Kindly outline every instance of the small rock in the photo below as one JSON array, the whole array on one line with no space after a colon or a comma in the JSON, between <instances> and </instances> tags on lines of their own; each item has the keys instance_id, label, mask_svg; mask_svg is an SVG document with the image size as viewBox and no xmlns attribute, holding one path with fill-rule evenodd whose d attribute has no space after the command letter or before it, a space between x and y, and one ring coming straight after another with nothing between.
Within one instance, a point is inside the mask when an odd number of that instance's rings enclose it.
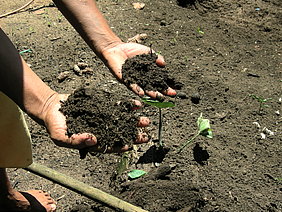
<instances>
[{"instance_id":1,"label":"small rock","mask_svg":"<svg viewBox=\"0 0 282 212\"><path fill-rule=\"evenodd\" d=\"M84 74L93 74L94 72L92 68L86 67L85 69L81 70L81 73Z\"/></svg>"},{"instance_id":2,"label":"small rock","mask_svg":"<svg viewBox=\"0 0 282 212\"><path fill-rule=\"evenodd\" d=\"M59 83L63 82L63 81L69 77L70 73L69 71L64 71L66 72L61 72L58 76L57 78Z\"/></svg>"},{"instance_id":3,"label":"small rock","mask_svg":"<svg viewBox=\"0 0 282 212\"><path fill-rule=\"evenodd\" d=\"M75 73L76 74L80 76L81 74L81 70L78 65L74 65L73 68L73 69Z\"/></svg>"},{"instance_id":4,"label":"small rock","mask_svg":"<svg viewBox=\"0 0 282 212\"><path fill-rule=\"evenodd\" d=\"M188 97L188 95L183 92L177 92L176 98L177 97L181 99L187 99Z\"/></svg>"},{"instance_id":5,"label":"small rock","mask_svg":"<svg viewBox=\"0 0 282 212\"><path fill-rule=\"evenodd\" d=\"M161 20L160 25L162 26L166 26L167 24L165 20Z\"/></svg>"},{"instance_id":6,"label":"small rock","mask_svg":"<svg viewBox=\"0 0 282 212\"><path fill-rule=\"evenodd\" d=\"M167 175L169 175L171 173L172 169L169 165L163 164L164 165L159 165L158 168L151 171L150 171L148 176L147 179L151 179L154 180L159 179L163 179L167 177Z\"/></svg>"},{"instance_id":7,"label":"small rock","mask_svg":"<svg viewBox=\"0 0 282 212\"><path fill-rule=\"evenodd\" d=\"M192 103L197 104L199 104L201 98L199 93L194 93L191 97L191 99Z\"/></svg>"},{"instance_id":8,"label":"small rock","mask_svg":"<svg viewBox=\"0 0 282 212\"><path fill-rule=\"evenodd\" d=\"M145 4L144 3L140 3L136 2L138 3L133 3L133 5L134 9L138 10L142 10L145 6Z\"/></svg>"},{"instance_id":9,"label":"small rock","mask_svg":"<svg viewBox=\"0 0 282 212\"><path fill-rule=\"evenodd\" d=\"M257 122L253 122L254 125L259 129L261 127L259 123Z\"/></svg>"},{"instance_id":10,"label":"small rock","mask_svg":"<svg viewBox=\"0 0 282 212\"><path fill-rule=\"evenodd\" d=\"M141 43L141 42L147 38L147 34L143 33L142 34L138 34L133 37L128 39L127 42Z\"/></svg>"},{"instance_id":11,"label":"small rock","mask_svg":"<svg viewBox=\"0 0 282 212\"><path fill-rule=\"evenodd\" d=\"M88 64L83 62L79 62L78 64L77 62L77 66L81 69L86 69L84 68L88 67Z\"/></svg>"},{"instance_id":12,"label":"small rock","mask_svg":"<svg viewBox=\"0 0 282 212\"><path fill-rule=\"evenodd\" d=\"M262 132L271 136L275 135L274 134L274 132L273 132L267 128L265 126L262 131Z\"/></svg>"}]
</instances>

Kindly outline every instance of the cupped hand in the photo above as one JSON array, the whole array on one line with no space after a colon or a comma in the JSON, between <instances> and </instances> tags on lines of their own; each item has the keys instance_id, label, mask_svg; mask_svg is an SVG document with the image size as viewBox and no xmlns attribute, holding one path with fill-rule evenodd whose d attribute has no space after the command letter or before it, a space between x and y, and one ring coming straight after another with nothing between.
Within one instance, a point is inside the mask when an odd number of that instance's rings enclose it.
<instances>
[{"instance_id":1,"label":"cupped hand","mask_svg":"<svg viewBox=\"0 0 282 212\"><path fill-rule=\"evenodd\" d=\"M87 133L75 134L71 136L72 137L67 136L67 129L66 118L60 110L61 105L62 101L66 101L69 95L65 94L59 94L55 93L54 95L50 97L45 108L43 112L44 116L43 120L50 136L54 143L59 146L62 147L77 149L91 149L91 151L95 151L99 152L103 151L98 147L96 138L93 134ZM148 142L149 138L146 134L142 133L142 134L137 135L137 139L132 143L138 144ZM140 127L145 127L150 124L150 120L145 117L141 117L137 125ZM128 146L112 149L107 149L106 152L120 152L128 150ZM141 103L138 101L134 101L134 103L137 107L137 108L141 107Z\"/></svg>"},{"instance_id":2,"label":"cupped hand","mask_svg":"<svg viewBox=\"0 0 282 212\"><path fill-rule=\"evenodd\" d=\"M140 44L134 43L119 43L105 49L103 52L104 61L112 73L119 81L123 83L122 72L122 66L126 60L135 56L143 54L149 54L152 50L148 47ZM169 88L166 90L162 91L162 94L156 91L145 91L140 87L136 84L132 84L131 86L130 84L130 89L135 93L140 96L144 96L145 94L153 98L164 95L175 96L177 91L173 90L175 89ZM166 65L164 59L161 55L158 55L156 62L157 66L163 67Z\"/></svg>"},{"instance_id":3,"label":"cupped hand","mask_svg":"<svg viewBox=\"0 0 282 212\"><path fill-rule=\"evenodd\" d=\"M67 136L67 131L66 118L60 110L59 112L59 110L61 106L61 102L67 100L68 96L67 94L55 94L50 98L49 99L47 105L44 109L43 113L45 114L43 119L48 132L49 133L51 138L55 144L61 147L79 149L95 145L97 144L97 141L94 135L87 133L75 134L71 136L72 137Z\"/></svg>"}]
</instances>

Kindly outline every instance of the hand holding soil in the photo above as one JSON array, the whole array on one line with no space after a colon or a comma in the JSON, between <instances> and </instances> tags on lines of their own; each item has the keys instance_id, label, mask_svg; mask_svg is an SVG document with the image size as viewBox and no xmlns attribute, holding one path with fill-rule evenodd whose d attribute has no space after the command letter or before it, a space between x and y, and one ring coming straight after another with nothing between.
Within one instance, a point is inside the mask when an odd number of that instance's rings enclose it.
<instances>
[{"instance_id":1,"label":"hand holding soil","mask_svg":"<svg viewBox=\"0 0 282 212\"><path fill-rule=\"evenodd\" d=\"M51 97L48 105L45 109L45 115L44 122L47 129L51 137L55 144L62 147L78 149L84 148L86 147L95 145L97 142L95 137L89 133L75 134L68 136L67 133L66 117L59 111L61 106L62 102L67 100L68 96L69 95L63 94L57 94Z\"/></svg>"},{"instance_id":2,"label":"hand holding soil","mask_svg":"<svg viewBox=\"0 0 282 212\"><path fill-rule=\"evenodd\" d=\"M77 89L73 94L72 93L65 102L63 102L60 111L66 116L67 134L71 138L82 132L87 132L91 135L96 135L90 138L97 141L97 145L87 149L87 151L94 152L101 152L105 153L126 151L131 147L133 143L143 143L148 141L149 139L148 135L137 129L149 126L149 119L144 117L138 118L134 109L142 105L139 101L132 103L126 100L119 100L117 96L106 91L91 87Z\"/></svg>"},{"instance_id":3,"label":"hand holding soil","mask_svg":"<svg viewBox=\"0 0 282 212\"><path fill-rule=\"evenodd\" d=\"M145 73L136 73L141 70L134 70L128 74L125 78L124 71L124 65L134 57L139 55L150 54L152 53L152 49L146 46L140 44L134 43L121 43L109 49L106 49L103 54L105 59L105 63L116 78L123 83L135 93L140 96L144 96L145 94L155 99L158 96L162 96L162 94L170 96L176 96L176 91L170 87L166 87L162 90L159 90L153 87L149 88L153 90L148 90L147 91L148 87L144 87L144 83L140 84L144 79L147 85L148 83L147 75L142 75ZM163 67L166 65L164 59L160 54L152 60L156 67ZM136 79L132 81L127 80L128 77L132 77ZM167 73L163 72L164 76ZM131 67L134 68L136 67Z\"/></svg>"}]
</instances>

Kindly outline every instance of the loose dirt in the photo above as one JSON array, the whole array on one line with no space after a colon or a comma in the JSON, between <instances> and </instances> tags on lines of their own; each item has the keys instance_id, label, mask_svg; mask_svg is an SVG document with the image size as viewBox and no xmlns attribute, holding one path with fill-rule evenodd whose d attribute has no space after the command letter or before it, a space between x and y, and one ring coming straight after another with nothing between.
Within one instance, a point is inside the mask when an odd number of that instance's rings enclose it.
<instances>
[{"instance_id":1,"label":"loose dirt","mask_svg":"<svg viewBox=\"0 0 282 212\"><path fill-rule=\"evenodd\" d=\"M175 99L175 107L163 110L163 130L164 141L167 151L161 153L162 157L156 161L154 142L157 138L158 122L158 109L148 106L138 113L149 117L152 121L149 130L152 142L140 145L131 152L129 169L143 169L149 173L138 180L130 180L125 173L122 177L115 177L120 154L108 154L88 155L84 160L80 160L78 151L58 147L53 144L45 130L27 117L28 123L33 141L33 160L100 189L149 211L239 211L282 211L281 193L282 157L281 142L282 122L281 113L282 83L281 54L282 2L275 0L233 0L157 1L144 0L145 6L142 10L136 10L129 1L106 1L98 1L98 5L113 29L124 40L145 32L148 36L143 43L148 46L152 44L155 51L163 55L167 63L166 70L175 81L183 83L183 87ZM97 88L103 88L112 95L124 99L139 99L123 85L117 82L97 56L93 53L51 2L47 0L40 0L35 2L22 12L0 19L1 26L10 37L19 51L30 49L32 51L23 54L24 59L30 64L32 68L47 84L60 93L71 93L87 84ZM14 185L18 190L39 189L49 191L58 202L58 211L100 211L111 212L116 210L82 196L47 180L20 169L10 169L9 174ZM212 140L201 136L190 146L178 154L175 150L194 135L198 131L196 121L201 113L210 120L214 136ZM21 6L27 2L21 1L11 4L11 1L2 0L0 12L4 13ZM73 66L85 62L94 73L88 74L76 74L73 70ZM265 107L259 110L259 103L249 95L255 95L268 100ZM168 171L158 177L157 173L164 165Z\"/></svg>"}]
</instances>

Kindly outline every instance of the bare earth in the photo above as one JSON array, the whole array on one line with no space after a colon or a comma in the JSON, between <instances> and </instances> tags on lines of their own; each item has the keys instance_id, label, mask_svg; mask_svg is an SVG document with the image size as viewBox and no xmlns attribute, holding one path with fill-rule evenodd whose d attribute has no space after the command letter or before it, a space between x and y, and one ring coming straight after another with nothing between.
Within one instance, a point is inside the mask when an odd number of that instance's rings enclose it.
<instances>
[{"instance_id":1,"label":"bare earth","mask_svg":"<svg viewBox=\"0 0 282 212\"><path fill-rule=\"evenodd\" d=\"M130 168L142 169L150 173L146 176L133 182L125 178L114 177L120 155L116 154L89 155L80 161L78 151L56 147L52 142L43 128L27 118L33 140L33 149L34 161L54 169L102 190L149 211L218 211L222 212L261 211L282 212L282 148L282 91L281 46L282 2L278 0L240 0L156 1L144 0L145 6L144 10L135 10L132 5L132 1L106 0L97 3L115 32L125 41L137 34L146 33L148 37L143 44L150 45L165 57L170 74L177 80L183 83L181 98L176 98L176 107L163 110L164 142L169 149L160 162L160 167L155 167L154 159L143 159L151 153L155 154L152 142L142 145L132 159ZM49 0L37 0L21 12L0 19L1 26L12 40L19 51L28 50L23 56L33 69L49 86L61 93L70 93L82 85L89 84L106 89L110 92L128 98L137 98L123 85L119 84ZM58 211L100 211L111 212L116 210L82 196L59 185L21 169L10 169L9 174L14 185L18 190L37 189L49 191L54 199L58 200ZM175 152L178 147L192 137L197 131L196 121L201 113L210 120L214 136L212 139L198 137L195 142L180 153ZM147 106L140 114L149 116L152 120L150 131L153 140L157 139L158 119L158 110ZM0 0L0 14L6 13L24 5L27 1L16 1ZM78 74L73 71L73 66L83 61L93 70L92 74ZM260 109L260 103L250 95L267 99L266 106ZM168 166L170 170L160 177L157 173L163 168ZM58 76L67 71L67 78L58 80Z\"/></svg>"}]
</instances>

